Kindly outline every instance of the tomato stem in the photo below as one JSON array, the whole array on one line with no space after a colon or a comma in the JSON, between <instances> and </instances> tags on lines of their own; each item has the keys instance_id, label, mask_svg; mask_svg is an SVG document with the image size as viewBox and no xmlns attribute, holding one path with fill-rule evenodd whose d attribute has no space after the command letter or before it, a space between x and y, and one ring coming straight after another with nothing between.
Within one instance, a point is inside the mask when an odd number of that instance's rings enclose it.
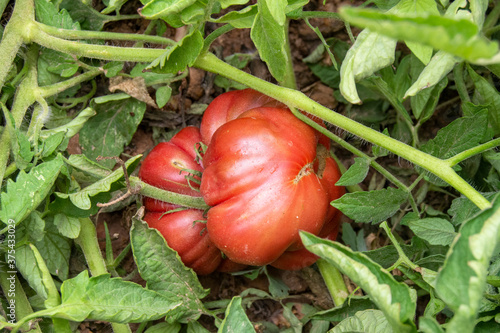
<instances>
[{"instance_id":1,"label":"tomato stem","mask_svg":"<svg viewBox=\"0 0 500 333\"><path fill-rule=\"evenodd\" d=\"M130 177L130 183L133 188L138 188L138 192L143 195L155 199L173 204L178 205L185 207L194 208L204 210L210 208L204 201L202 197L195 197L181 194L164 190L148 184L142 181L137 177Z\"/></svg>"},{"instance_id":2,"label":"tomato stem","mask_svg":"<svg viewBox=\"0 0 500 333\"><path fill-rule=\"evenodd\" d=\"M482 210L490 206L490 202L462 178L450 167L448 162L426 153L357 122L345 116L331 110L312 100L301 92L291 89L277 86L231 66L210 53L200 54L193 66L204 70L216 73L246 85L294 108L305 111L345 130L359 137L383 148L425 169L439 177L462 193Z\"/></svg>"},{"instance_id":3,"label":"tomato stem","mask_svg":"<svg viewBox=\"0 0 500 333\"><path fill-rule=\"evenodd\" d=\"M88 218L79 218L81 229L76 242L81 248L88 264L90 271L93 276L96 276L108 273L105 262L98 244L96 229L93 222ZM131 333L131 329L127 324L111 323L114 333Z\"/></svg>"},{"instance_id":4,"label":"tomato stem","mask_svg":"<svg viewBox=\"0 0 500 333\"><path fill-rule=\"evenodd\" d=\"M340 306L344 303L347 298L349 294L342 275L333 265L324 260L325 259L319 258L316 263L328 289L336 307Z\"/></svg>"}]
</instances>

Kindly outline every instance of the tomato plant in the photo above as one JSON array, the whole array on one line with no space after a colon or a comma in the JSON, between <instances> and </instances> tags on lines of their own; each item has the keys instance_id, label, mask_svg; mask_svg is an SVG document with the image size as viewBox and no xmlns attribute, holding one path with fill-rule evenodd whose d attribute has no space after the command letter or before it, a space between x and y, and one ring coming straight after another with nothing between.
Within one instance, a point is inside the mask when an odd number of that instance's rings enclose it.
<instances>
[{"instance_id":1,"label":"tomato plant","mask_svg":"<svg viewBox=\"0 0 500 333\"><path fill-rule=\"evenodd\" d=\"M499 42L500 7L495 0L425 0L357 1L342 7L341 1L273 0L151 0L131 1L45 0L0 0L0 109L0 267L0 330L40 332L109 331L120 333L236 331L311 332L377 331L410 332L499 332L500 258L499 251L500 215L500 156L496 149L500 144ZM220 247L235 259L246 246L256 253L251 262L297 269L317 260L314 267L288 273L266 266L239 273L242 277L216 273L201 278L181 261L159 232L143 221L138 207L144 196L149 223L171 229L185 223L180 234L202 242L180 241L179 252L192 259L202 252L211 228ZM164 175L135 174L143 153L187 124L197 126L208 102L225 91L244 88L212 103L206 112L200 140L211 146L202 165L192 158L193 140L186 147L173 143L176 153L155 155L169 167ZM342 177L332 186L339 174L326 153L331 142L337 156L342 157ZM208 207L204 197L214 205L207 226L193 223ZM221 257L217 270L240 270L242 265ZM260 216L276 228L267 234L257 227ZM203 166L207 166L207 185L197 192ZM339 232L336 209L343 213L347 221ZM271 315L263 316L261 304L271 305ZM283 151L288 142L294 153ZM276 244L270 236L282 235ZM211 254L214 245L199 256ZM279 224L284 216L291 223ZM343 185L348 192L339 197Z\"/></svg>"}]
</instances>

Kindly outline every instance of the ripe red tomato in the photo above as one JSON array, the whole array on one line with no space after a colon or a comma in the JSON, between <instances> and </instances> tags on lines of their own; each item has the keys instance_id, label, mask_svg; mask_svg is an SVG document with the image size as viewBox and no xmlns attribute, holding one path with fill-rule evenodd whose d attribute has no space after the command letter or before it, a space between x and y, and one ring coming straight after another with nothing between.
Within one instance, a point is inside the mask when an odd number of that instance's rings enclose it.
<instances>
[{"instance_id":1,"label":"ripe red tomato","mask_svg":"<svg viewBox=\"0 0 500 333\"><path fill-rule=\"evenodd\" d=\"M193 221L204 220L203 211L195 209L189 209L173 212L178 206L149 198L144 198L144 205L146 209L146 213L143 219L147 222L150 227L155 228L161 233L171 248L179 253L181 259L186 266L191 268L200 275L208 274L212 272L218 267L222 260L221 252L211 241L205 228L205 224ZM168 142L159 143L147 156L144 160L139 171L139 177L148 184L173 192L199 197L201 194L196 190L200 187L197 182L186 178L192 170L200 172L204 169L201 164L197 162L196 146L201 140L199 129L194 127L185 127Z\"/></svg>"},{"instance_id":2,"label":"ripe red tomato","mask_svg":"<svg viewBox=\"0 0 500 333\"><path fill-rule=\"evenodd\" d=\"M187 180L186 176L190 174L188 170L193 170L197 172L202 172L203 168L201 164L196 161L196 144L201 141L201 136L198 128L190 126L183 129L179 132L168 142L162 142L155 146L143 161L138 175L140 179L149 184L160 188L166 190L178 193L197 197L201 196L200 192L196 190L199 186L196 182ZM166 203L149 198L145 198L144 203L146 210L159 211L165 210L161 207Z\"/></svg>"},{"instance_id":3,"label":"ripe red tomato","mask_svg":"<svg viewBox=\"0 0 500 333\"><path fill-rule=\"evenodd\" d=\"M331 220L336 210L328 203L342 194L342 190L329 189L338 180L331 178L335 172L331 168L333 161L327 163L324 156L321 164L317 162L316 148L320 137L316 131L299 120L280 103L275 102L274 106L254 107L258 103L246 101L249 95L254 98L260 94L244 90L239 93L233 91L229 102L224 101L225 93L214 100L205 113L201 129L203 139L208 148L204 157L205 168L200 189L206 203L212 207L208 213L207 229L214 244L230 259L239 263L258 266L274 262L286 251L303 249L299 236L299 229L319 235L327 221ZM214 118L221 124L214 130L211 122ZM266 106L273 102L264 99ZM228 113L222 106L233 110ZM323 165L325 170L319 170L319 165Z\"/></svg>"},{"instance_id":4,"label":"ripe red tomato","mask_svg":"<svg viewBox=\"0 0 500 333\"><path fill-rule=\"evenodd\" d=\"M208 145L215 131L221 126L227 122L236 119L244 112L251 109L259 107L269 107L286 108L286 106L272 98L252 89L245 89L243 90L239 90L227 92L219 96L213 100L205 111L202 120L200 128L202 138L204 143Z\"/></svg>"},{"instance_id":5,"label":"ripe red tomato","mask_svg":"<svg viewBox=\"0 0 500 333\"><path fill-rule=\"evenodd\" d=\"M188 267L192 268L197 274L202 275L209 274L216 270L222 260L221 252L211 241L206 230L206 223L197 222L193 222L199 220L204 220L203 211L195 209L187 209L174 212L147 212L143 219L148 223L149 227L157 229L164 237L169 247L177 251L183 263ZM178 207L171 207L174 209Z\"/></svg>"}]
</instances>

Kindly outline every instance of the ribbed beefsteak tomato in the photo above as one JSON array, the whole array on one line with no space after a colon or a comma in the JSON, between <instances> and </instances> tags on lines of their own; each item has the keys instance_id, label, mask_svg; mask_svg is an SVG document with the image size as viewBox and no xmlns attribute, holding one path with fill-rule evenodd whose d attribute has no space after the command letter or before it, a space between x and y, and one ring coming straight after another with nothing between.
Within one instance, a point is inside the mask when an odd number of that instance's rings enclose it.
<instances>
[{"instance_id":1,"label":"ribbed beefsteak tomato","mask_svg":"<svg viewBox=\"0 0 500 333\"><path fill-rule=\"evenodd\" d=\"M146 197L144 201L146 212L144 219L150 227L159 230L171 248L177 251L185 265L201 275L208 274L212 272L218 267L222 260L221 252L211 241L203 223L193 221L204 220L203 211L195 209L187 209L176 211L179 207L171 204ZM148 184L173 192L199 197L200 193L196 190L199 186L196 182L188 180L191 170L202 172L202 165L197 162L196 146L201 140L199 129L194 127L185 127L168 142L159 143L145 158L139 171L139 177Z\"/></svg>"},{"instance_id":2,"label":"ribbed beefsteak tomato","mask_svg":"<svg viewBox=\"0 0 500 333\"><path fill-rule=\"evenodd\" d=\"M299 120L282 104L251 90L231 92L230 101L226 103L224 94L215 99L206 110L201 128L204 143L208 145L203 161L205 168L202 178L200 190L205 202L212 207L208 212L207 228L212 242L230 259L239 263L258 266L273 263L287 251L295 251L303 248L299 236L299 229L318 235L325 228L333 230L338 227L337 223L332 227L329 223L337 212L329 203L343 194L345 189L334 185L340 175L334 161L326 154L317 154L319 133ZM212 126L215 118L219 127ZM248 102L248 95L255 100Z\"/></svg>"}]
</instances>

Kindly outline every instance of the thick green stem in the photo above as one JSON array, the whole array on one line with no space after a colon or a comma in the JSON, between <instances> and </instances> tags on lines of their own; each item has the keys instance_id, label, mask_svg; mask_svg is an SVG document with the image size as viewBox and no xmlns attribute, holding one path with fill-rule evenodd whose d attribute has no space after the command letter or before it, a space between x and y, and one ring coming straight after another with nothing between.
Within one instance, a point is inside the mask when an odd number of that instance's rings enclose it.
<instances>
[{"instance_id":1,"label":"thick green stem","mask_svg":"<svg viewBox=\"0 0 500 333\"><path fill-rule=\"evenodd\" d=\"M15 6L11 17L5 28L2 39L0 43L0 53L2 60L2 64L0 64L0 89L2 88L16 56L24 40L22 33L21 33L25 27L26 22L34 21L34 4L33 0L19 0L15 2Z\"/></svg>"},{"instance_id":2,"label":"thick green stem","mask_svg":"<svg viewBox=\"0 0 500 333\"><path fill-rule=\"evenodd\" d=\"M455 66L453 71L454 75L455 84L460 97L463 102L470 102L471 100L469 95L467 89L464 79L464 64L463 62Z\"/></svg>"},{"instance_id":3,"label":"thick green stem","mask_svg":"<svg viewBox=\"0 0 500 333\"><path fill-rule=\"evenodd\" d=\"M349 294L342 275L333 265L324 260L325 259L319 258L316 263L319 269L332 298L336 307L340 306L344 303L347 298Z\"/></svg>"},{"instance_id":4,"label":"thick green stem","mask_svg":"<svg viewBox=\"0 0 500 333\"><path fill-rule=\"evenodd\" d=\"M285 25L285 34L286 38L285 49L287 56L287 61L285 65L286 69L283 81L279 83L281 86L293 89L297 89L295 74L293 63L293 58L291 52L288 29L289 31L289 21L287 18Z\"/></svg>"},{"instance_id":5,"label":"thick green stem","mask_svg":"<svg viewBox=\"0 0 500 333\"><path fill-rule=\"evenodd\" d=\"M153 198L158 200L167 202L185 207L194 208L204 210L210 208L204 201L202 197L195 197L167 191L161 189L153 186L141 181L138 177L131 177L129 178L132 189L139 189L139 193L144 196Z\"/></svg>"},{"instance_id":6,"label":"thick green stem","mask_svg":"<svg viewBox=\"0 0 500 333\"><path fill-rule=\"evenodd\" d=\"M403 264L410 268L414 270L418 268L418 266L411 261L406 255L402 249L394 236L391 231L386 221L385 221L381 223L380 227L384 229L387 235L393 244L397 251L399 256L399 258L392 268L387 269L392 270L396 268L401 264Z\"/></svg>"},{"instance_id":7,"label":"thick green stem","mask_svg":"<svg viewBox=\"0 0 500 333\"><path fill-rule=\"evenodd\" d=\"M22 319L34 313L21 284L17 278L17 274L6 271L8 272L0 272L0 285L4 295L5 295L9 307L12 303L14 306L14 310L15 317L18 322ZM42 333L38 324L38 323L33 324L33 328L30 332L38 333ZM24 329L27 331L30 327L28 325L24 325ZM9 308L7 314L7 319L10 320L9 312Z\"/></svg>"},{"instance_id":8,"label":"thick green stem","mask_svg":"<svg viewBox=\"0 0 500 333\"><path fill-rule=\"evenodd\" d=\"M73 40L83 39L114 40L135 41L166 45L172 45L176 42L170 39L158 36L141 34L120 33L97 31L76 30L62 29L36 22L39 29L52 36L64 39L75 39Z\"/></svg>"},{"instance_id":9,"label":"thick green stem","mask_svg":"<svg viewBox=\"0 0 500 333\"><path fill-rule=\"evenodd\" d=\"M305 111L339 127L372 143L384 148L409 161L424 168L442 179L462 193L480 208L485 209L491 205L488 201L449 166L447 162L419 150L359 123L327 108L312 100L301 92L283 87L278 87L269 82L262 80L242 71L238 70L209 53L199 55L194 65L196 67L225 76L253 88L286 104L292 108L296 108Z\"/></svg>"},{"instance_id":10,"label":"thick green stem","mask_svg":"<svg viewBox=\"0 0 500 333\"><path fill-rule=\"evenodd\" d=\"M498 139L495 139L475 147L471 148L460 153L444 161L448 162L451 167L459 163L464 160L469 158L475 155L500 145L500 138L496 138Z\"/></svg>"},{"instance_id":11,"label":"thick green stem","mask_svg":"<svg viewBox=\"0 0 500 333\"><path fill-rule=\"evenodd\" d=\"M37 85L37 72L36 65L38 57L38 45L32 45L27 53L28 73L21 83L15 97L11 112L14 119L14 125L18 129L22 121L29 106L35 102L36 96L35 92ZM2 183L4 176L10 153L10 149L11 139L9 130L5 129L0 138L0 184Z\"/></svg>"},{"instance_id":12,"label":"thick green stem","mask_svg":"<svg viewBox=\"0 0 500 333\"><path fill-rule=\"evenodd\" d=\"M69 88L93 78L98 75L102 73L100 69L93 69L73 77L67 80L63 81L50 85L45 86L38 88L39 93L41 97L46 98L60 93Z\"/></svg>"},{"instance_id":13,"label":"thick green stem","mask_svg":"<svg viewBox=\"0 0 500 333\"><path fill-rule=\"evenodd\" d=\"M98 59L120 61L145 62L150 62L162 55L166 51L163 49L153 49L135 48L117 47L105 45L84 44L76 41L69 41L49 35L40 29L38 27L33 21L30 25L30 31L29 35L30 41L35 42L45 47L65 53L69 53L73 55Z\"/></svg>"},{"instance_id":14,"label":"thick green stem","mask_svg":"<svg viewBox=\"0 0 500 333\"><path fill-rule=\"evenodd\" d=\"M81 228L80 233L76 241L76 242L82 249L89 267L90 271L93 276L96 276L108 273L97 239L97 234L96 229L92 221L88 218L82 218L80 219ZM114 333L131 333L131 329L127 324L111 323Z\"/></svg>"}]
</instances>

